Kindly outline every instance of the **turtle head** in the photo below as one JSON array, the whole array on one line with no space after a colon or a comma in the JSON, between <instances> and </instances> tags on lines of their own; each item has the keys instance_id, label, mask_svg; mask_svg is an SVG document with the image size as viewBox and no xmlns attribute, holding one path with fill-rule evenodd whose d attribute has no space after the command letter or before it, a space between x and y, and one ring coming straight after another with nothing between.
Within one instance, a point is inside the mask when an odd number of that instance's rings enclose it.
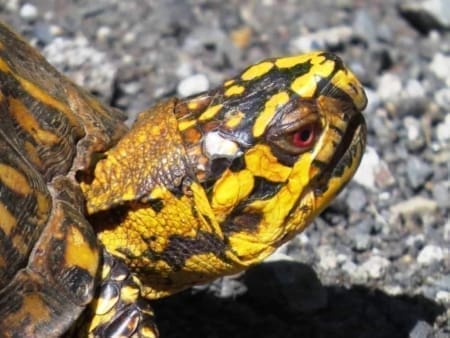
<instances>
[{"instance_id":1,"label":"turtle head","mask_svg":"<svg viewBox=\"0 0 450 338\"><path fill-rule=\"evenodd\" d=\"M365 123L361 111L365 108L367 100L361 84L336 55L321 52L303 55L265 60L248 68L216 90L178 103L177 110L180 130L196 175L204 188L214 214L232 254L241 264L246 265L259 261L272 252L277 247L304 229L332 200L354 174L361 160L365 145Z\"/></svg>"}]
</instances>

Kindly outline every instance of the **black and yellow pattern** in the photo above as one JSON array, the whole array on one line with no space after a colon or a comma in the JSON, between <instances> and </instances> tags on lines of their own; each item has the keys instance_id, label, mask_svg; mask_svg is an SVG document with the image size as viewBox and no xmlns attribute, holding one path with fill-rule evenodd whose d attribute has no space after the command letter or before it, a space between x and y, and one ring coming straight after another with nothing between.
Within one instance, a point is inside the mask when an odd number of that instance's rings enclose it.
<instances>
[{"instance_id":1,"label":"black and yellow pattern","mask_svg":"<svg viewBox=\"0 0 450 338\"><path fill-rule=\"evenodd\" d=\"M165 296L190 286L240 271L260 261L307 226L328 204L353 175L361 159L365 144L365 124L361 113L367 102L360 83L335 55L321 52L266 60L250 67L215 90L185 100L169 99L142 113L130 131L124 126L122 113L104 106L56 72L42 57L4 26L0 26L0 277L0 330L7 336L33 336L60 335L70 328L73 335L106 337L111 335L157 337L153 314L146 300Z\"/></svg>"}]
</instances>

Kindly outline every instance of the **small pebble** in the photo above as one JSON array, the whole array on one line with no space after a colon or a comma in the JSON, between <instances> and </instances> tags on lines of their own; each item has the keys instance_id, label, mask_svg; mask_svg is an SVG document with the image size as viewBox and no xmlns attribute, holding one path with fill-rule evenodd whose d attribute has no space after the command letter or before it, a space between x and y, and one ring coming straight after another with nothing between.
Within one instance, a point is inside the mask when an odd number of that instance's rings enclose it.
<instances>
[{"instance_id":1,"label":"small pebble","mask_svg":"<svg viewBox=\"0 0 450 338\"><path fill-rule=\"evenodd\" d=\"M444 257L444 252L442 248L435 245L428 244L419 253L417 257L417 261L418 263L426 266L431 264L436 261L441 261Z\"/></svg>"},{"instance_id":2,"label":"small pebble","mask_svg":"<svg viewBox=\"0 0 450 338\"><path fill-rule=\"evenodd\" d=\"M401 79L396 75L392 73L384 73L379 79L377 90L378 95L382 101L394 101L398 100L401 94L403 89Z\"/></svg>"},{"instance_id":3,"label":"small pebble","mask_svg":"<svg viewBox=\"0 0 450 338\"><path fill-rule=\"evenodd\" d=\"M441 53L436 53L431 62L429 67L432 72L439 78L445 81L448 87L449 85L450 87L450 56L447 56Z\"/></svg>"},{"instance_id":4,"label":"small pebble","mask_svg":"<svg viewBox=\"0 0 450 338\"><path fill-rule=\"evenodd\" d=\"M425 145L425 136L423 132L422 127L418 119L410 116L406 116L403 120L403 122L407 132L407 145L410 150L414 151L422 149Z\"/></svg>"},{"instance_id":5,"label":"small pebble","mask_svg":"<svg viewBox=\"0 0 450 338\"><path fill-rule=\"evenodd\" d=\"M409 336L409 338L432 338L433 330L432 326L426 322L422 320L420 320L415 324L414 328L410 331Z\"/></svg>"},{"instance_id":6,"label":"small pebble","mask_svg":"<svg viewBox=\"0 0 450 338\"><path fill-rule=\"evenodd\" d=\"M360 267L366 271L367 271L369 277L373 279L378 279L382 277L385 273L390 264L389 260L383 257L379 256L370 256L369 259L364 262Z\"/></svg>"},{"instance_id":7,"label":"small pebble","mask_svg":"<svg viewBox=\"0 0 450 338\"><path fill-rule=\"evenodd\" d=\"M421 188L433 174L433 168L429 164L418 157L414 156L410 156L407 161L407 177L411 187L415 190Z\"/></svg>"},{"instance_id":8,"label":"small pebble","mask_svg":"<svg viewBox=\"0 0 450 338\"><path fill-rule=\"evenodd\" d=\"M29 3L25 3L20 9L20 16L27 21L31 22L37 19L38 15L38 10L36 6L34 5Z\"/></svg>"},{"instance_id":9,"label":"small pebble","mask_svg":"<svg viewBox=\"0 0 450 338\"><path fill-rule=\"evenodd\" d=\"M207 77L203 74L196 74L182 80L179 84L177 88L178 94L182 97L186 97L205 91L209 90L209 81Z\"/></svg>"},{"instance_id":10,"label":"small pebble","mask_svg":"<svg viewBox=\"0 0 450 338\"><path fill-rule=\"evenodd\" d=\"M446 113L445 117L443 122L438 124L436 129L436 133L437 139L442 145L446 145L450 144L450 113Z\"/></svg>"},{"instance_id":11,"label":"small pebble","mask_svg":"<svg viewBox=\"0 0 450 338\"><path fill-rule=\"evenodd\" d=\"M390 208L390 212L395 215L409 215L425 213L431 213L436 211L438 207L436 201L420 196L416 196L404 201L395 204Z\"/></svg>"}]
</instances>

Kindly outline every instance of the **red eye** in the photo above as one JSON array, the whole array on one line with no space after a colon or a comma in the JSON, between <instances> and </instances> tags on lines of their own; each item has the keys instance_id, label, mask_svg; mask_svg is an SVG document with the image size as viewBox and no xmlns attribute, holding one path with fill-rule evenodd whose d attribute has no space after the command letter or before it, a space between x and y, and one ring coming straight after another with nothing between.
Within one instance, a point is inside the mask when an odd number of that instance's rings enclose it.
<instances>
[{"instance_id":1,"label":"red eye","mask_svg":"<svg viewBox=\"0 0 450 338\"><path fill-rule=\"evenodd\" d=\"M304 126L299 130L294 133L292 137L292 142L294 146L301 148L305 148L310 147L313 143L315 139L315 129L313 124L309 124Z\"/></svg>"}]
</instances>

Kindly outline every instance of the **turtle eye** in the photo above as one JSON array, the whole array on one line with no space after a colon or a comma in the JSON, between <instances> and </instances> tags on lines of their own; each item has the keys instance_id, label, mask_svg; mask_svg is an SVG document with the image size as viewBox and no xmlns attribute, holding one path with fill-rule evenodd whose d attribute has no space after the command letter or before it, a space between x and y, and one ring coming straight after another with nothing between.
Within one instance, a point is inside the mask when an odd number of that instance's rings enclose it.
<instances>
[{"instance_id":1,"label":"turtle eye","mask_svg":"<svg viewBox=\"0 0 450 338\"><path fill-rule=\"evenodd\" d=\"M301 127L299 130L295 131L292 135L292 139L291 141L294 146L302 150L305 150L305 148L310 148L313 144L316 138L316 126L312 123L311 123Z\"/></svg>"}]
</instances>

